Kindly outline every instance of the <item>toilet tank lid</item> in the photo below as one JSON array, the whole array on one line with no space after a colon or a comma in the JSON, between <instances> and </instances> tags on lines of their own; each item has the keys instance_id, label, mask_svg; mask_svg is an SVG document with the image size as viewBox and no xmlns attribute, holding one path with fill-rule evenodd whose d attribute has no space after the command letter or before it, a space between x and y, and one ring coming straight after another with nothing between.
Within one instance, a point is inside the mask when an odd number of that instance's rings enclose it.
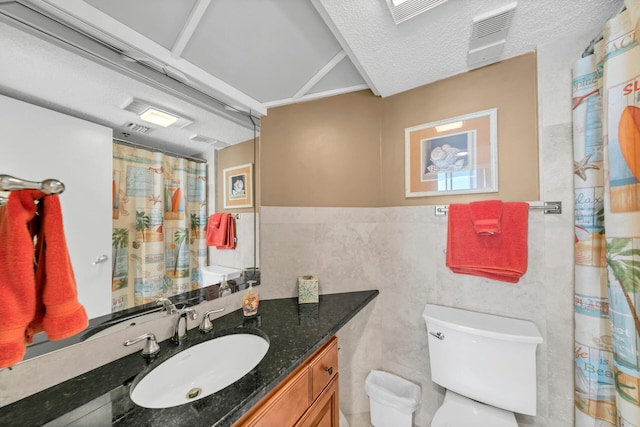
<instances>
[{"instance_id":1,"label":"toilet tank lid","mask_svg":"<svg viewBox=\"0 0 640 427\"><path fill-rule=\"evenodd\" d=\"M422 315L428 325L438 325L472 334L494 338L503 340L538 344L544 342L535 324L531 321L499 316L432 304L427 304Z\"/></svg>"}]
</instances>

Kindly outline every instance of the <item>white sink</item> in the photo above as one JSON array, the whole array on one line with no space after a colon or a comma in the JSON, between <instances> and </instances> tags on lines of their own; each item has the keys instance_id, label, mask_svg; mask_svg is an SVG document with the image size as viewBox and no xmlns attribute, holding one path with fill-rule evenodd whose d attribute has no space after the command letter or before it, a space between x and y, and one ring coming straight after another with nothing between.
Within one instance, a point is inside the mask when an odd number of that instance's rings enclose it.
<instances>
[{"instance_id":1,"label":"white sink","mask_svg":"<svg viewBox=\"0 0 640 427\"><path fill-rule=\"evenodd\" d=\"M163 362L132 386L130 396L133 402L140 406L148 408L168 408L191 402L210 395L230 385L248 373L262 360L269 347L268 340L260 336L247 333L238 333L218 337L201 343L180 352Z\"/></svg>"}]
</instances>

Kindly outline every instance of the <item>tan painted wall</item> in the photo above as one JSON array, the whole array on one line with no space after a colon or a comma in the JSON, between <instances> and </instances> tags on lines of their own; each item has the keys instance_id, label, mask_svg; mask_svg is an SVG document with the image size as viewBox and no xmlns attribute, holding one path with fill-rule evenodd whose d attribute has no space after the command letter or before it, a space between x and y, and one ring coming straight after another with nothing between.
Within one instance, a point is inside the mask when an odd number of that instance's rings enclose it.
<instances>
[{"instance_id":1,"label":"tan painted wall","mask_svg":"<svg viewBox=\"0 0 640 427\"><path fill-rule=\"evenodd\" d=\"M260 181L259 154L259 140L256 140L255 149L255 164L254 161L254 141L252 139L245 142L233 145L224 149L217 151L217 159L216 163L217 167L216 174L217 175L216 182L217 211L223 212L224 211L237 213L248 212L252 212L254 208L243 208L223 209L223 170L226 168L234 167L250 163L253 164L254 186L253 186L255 193L256 210L259 211L261 189Z\"/></svg>"},{"instance_id":2,"label":"tan painted wall","mask_svg":"<svg viewBox=\"0 0 640 427\"><path fill-rule=\"evenodd\" d=\"M354 93L271 109L261 122L261 157L262 203L266 206L348 206L373 207L380 206L380 134L381 100L368 90Z\"/></svg>"},{"instance_id":3,"label":"tan painted wall","mask_svg":"<svg viewBox=\"0 0 640 427\"><path fill-rule=\"evenodd\" d=\"M509 60L459 75L397 95L383 99L381 148L382 166L381 174L382 194L381 206L392 206L461 203L477 200L500 199L504 201L534 201L539 199L537 91L537 73L536 54L532 52ZM420 197L416 198L405 198L405 182L404 165L405 145L404 128L485 110L497 107L498 137L498 193L485 193L470 195Z\"/></svg>"},{"instance_id":4,"label":"tan painted wall","mask_svg":"<svg viewBox=\"0 0 640 427\"><path fill-rule=\"evenodd\" d=\"M261 122L261 203L266 206L337 207L365 207L444 204L476 200L499 199L506 201L531 201L539 199L536 54L532 52L506 61L456 76L384 99L375 97L369 90L271 109ZM404 128L484 110L498 108L498 138L499 192L457 196L405 198Z\"/></svg>"}]
</instances>

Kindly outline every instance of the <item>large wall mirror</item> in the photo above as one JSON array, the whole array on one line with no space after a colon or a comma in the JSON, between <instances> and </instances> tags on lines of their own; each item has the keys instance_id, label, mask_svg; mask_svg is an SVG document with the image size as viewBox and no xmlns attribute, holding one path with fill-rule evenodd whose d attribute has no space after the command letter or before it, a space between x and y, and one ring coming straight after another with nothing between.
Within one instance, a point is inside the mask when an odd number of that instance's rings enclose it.
<instances>
[{"instance_id":1,"label":"large wall mirror","mask_svg":"<svg viewBox=\"0 0 640 427\"><path fill-rule=\"evenodd\" d=\"M259 182L257 178L258 166L257 162L258 138L256 133L256 138L221 150L213 150L205 155L209 179L206 187L208 203L204 222L217 213L229 214L234 222L236 240L233 249L206 246L205 263L201 270L191 273L189 282L194 284L183 291L172 292L165 301L152 297L131 306L119 308L113 304L121 293L114 286L119 276L126 277L126 273L117 273L123 268L119 264L128 264L130 268L141 268L136 261L136 247L151 234L140 230L132 241L116 239L118 219L113 219L113 250L105 264L111 266L112 285L111 292L96 288L95 283L77 282L80 299L102 300L98 309L92 308L89 328L77 335L61 341L48 341L45 333L37 334L33 345L27 347L25 360L81 342L98 338L136 324L151 321L167 315L166 306L170 303L178 307L196 305L202 302L224 297L236 292L242 292L251 280L255 286L260 284L259 252ZM251 164L252 175L245 177L253 190L250 207L224 209L225 183L224 171L239 164ZM226 281L227 288L221 289L222 281ZM111 197L107 190L102 197ZM202 233L206 233L206 226L201 226ZM126 256L122 262L122 252Z\"/></svg>"},{"instance_id":2,"label":"large wall mirror","mask_svg":"<svg viewBox=\"0 0 640 427\"><path fill-rule=\"evenodd\" d=\"M116 307L113 303L118 276L127 276L127 268L138 268L133 258L140 257L137 247L154 238L154 232L150 232L151 218L129 229L128 238L120 240L113 206L115 193L128 198L126 190L113 190L114 161L115 145L128 146L121 141L114 142L113 129L0 94L0 106L6 113L0 120L7 141L16 141L3 148L3 154L0 158L0 173L31 181L53 178L61 180L67 189L59 195L63 211L66 236L76 278L79 298L90 317L89 328L65 340L49 341L44 333L37 334L32 345L28 345L24 360L39 356L91 339L96 339L134 324L151 321L167 315L166 307L159 304L153 296L133 306ZM206 223L210 215L221 212L233 215L237 239L234 249L218 249L209 245L194 249L204 260L204 269L210 268L219 274L210 274L205 278L199 269L189 269L185 282L199 285L186 287L183 292L172 292L169 297L170 303L178 307L197 304L226 296L228 292L242 292L250 279L260 284L259 263L259 229L258 130L257 126L252 139L217 150L213 148L203 153L199 160L207 171L207 180L201 187L206 194L207 206L197 216L198 230L193 229L193 216L185 214L185 238L206 232ZM243 164L251 164L251 174L243 178L252 187L251 207L224 209L224 169ZM180 241L171 242L159 252L179 254ZM221 293L220 284L225 277L230 290ZM138 220L136 209L131 209L127 214ZM191 188L193 179L185 178L186 186ZM176 270L167 276L180 277ZM174 268L179 263L171 258ZM170 230L173 237L179 230ZM1 192L3 196L9 196L9 192Z\"/></svg>"},{"instance_id":3,"label":"large wall mirror","mask_svg":"<svg viewBox=\"0 0 640 427\"><path fill-rule=\"evenodd\" d=\"M139 254L135 246L159 233L159 211L139 210L139 229L130 229L127 240L115 235L114 214L113 164L113 141L118 139L154 150L206 160L206 209L193 220L189 213L181 230L171 230L171 235L179 237L158 252L175 254L174 271L167 277L203 284L171 294L171 304L192 304L222 297L216 278L203 279L198 271L179 272L182 240L204 232L209 215L222 212L234 215L237 243L232 251L205 246L193 250L205 260L205 265L221 268L220 280L226 276L232 284L231 291L241 292L248 279L259 281L259 191L257 154L260 114L236 109L244 105L219 100L212 94L193 87L163 69L135 59L48 16L45 11L16 2L5 2L0 7L0 47L4 64L0 86L0 106L5 113L0 117L5 143L0 161L0 173L32 181L54 178L63 181L67 189L60 195L69 250L73 263L80 301L90 316L90 328L66 340L48 341L44 335L36 337L34 344L27 347L26 360L89 339L95 339L135 323L146 322L167 314L152 296L135 304L124 304L114 311L113 296L115 276L123 277L128 271L123 265ZM252 165L253 194L252 207L224 208L222 170L244 164ZM137 111L143 100L182 115L176 126L163 127L143 124ZM135 218L138 213L135 209L127 213ZM194 179L185 178L188 187ZM172 192L171 182L164 187Z\"/></svg>"}]
</instances>

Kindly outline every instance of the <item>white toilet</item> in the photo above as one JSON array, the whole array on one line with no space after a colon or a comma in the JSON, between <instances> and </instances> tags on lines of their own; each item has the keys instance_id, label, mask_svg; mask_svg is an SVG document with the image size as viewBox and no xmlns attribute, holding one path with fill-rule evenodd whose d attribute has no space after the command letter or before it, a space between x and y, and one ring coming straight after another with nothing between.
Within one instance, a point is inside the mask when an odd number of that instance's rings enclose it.
<instances>
[{"instance_id":1,"label":"white toilet","mask_svg":"<svg viewBox=\"0 0 640 427\"><path fill-rule=\"evenodd\" d=\"M427 303L423 313L428 332L428 341L432 381L447 389L444 401L434 416L430 427L518 427L514 412L530 415L536 415L536 348L543 340L534 322L463 310Z\"/></svg>"}]
</instances>

